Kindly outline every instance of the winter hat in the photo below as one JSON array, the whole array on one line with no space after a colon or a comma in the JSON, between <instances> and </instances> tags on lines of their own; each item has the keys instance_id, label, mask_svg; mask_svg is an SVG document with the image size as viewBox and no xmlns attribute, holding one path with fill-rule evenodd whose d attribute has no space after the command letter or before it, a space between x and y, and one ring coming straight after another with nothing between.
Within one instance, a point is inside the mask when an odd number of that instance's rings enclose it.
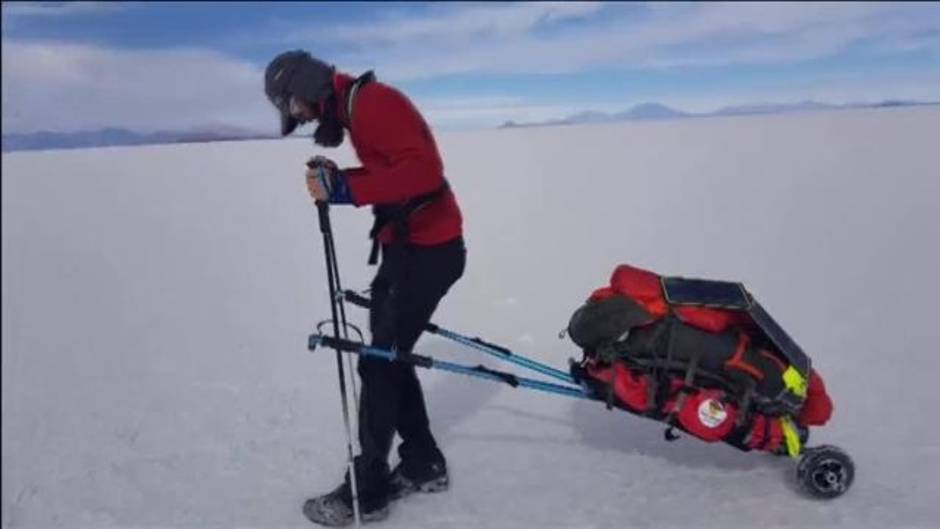
<instances>
[{"instance_id":1,"label":"winter hat","mask_svg":"<svg viewBox=\"0 0 940 529\"><path fill-rule=\"evenodd\" d=\"M281 121L281 136L287 136L297 127L298 121L290 115L290 97L297 97L313 105L330 96L333 92L333 81L334 67L327 64L302 50L296 50L281 53L270 62L265 71L265 92L269 100L279 110Z\"/></svg>"}]
</instances>

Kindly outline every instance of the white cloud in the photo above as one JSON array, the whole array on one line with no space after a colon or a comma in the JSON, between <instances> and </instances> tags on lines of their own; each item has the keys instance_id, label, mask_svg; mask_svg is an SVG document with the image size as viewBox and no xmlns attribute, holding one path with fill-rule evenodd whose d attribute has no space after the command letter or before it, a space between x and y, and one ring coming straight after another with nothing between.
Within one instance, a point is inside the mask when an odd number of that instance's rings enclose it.
<instances>
[{"instance_id":1,"label":"white cloud","mask_svg":"<svg viewBox=\"0 0 940 529\"><path fill-rule=\"evenodd\" d=\"M594 14L604 6L599 2L524 2L511 4L494 4L461 8L454 10L449 9L438 14L419 18L392 18L383 22L311 29L288 33L287 40L335 40L361 44L410 44L441 40L456 44L462 44L477 38L504 38L528 32L540 23L582 18Z\"/></svg>"},{"instance_id":2,"label":"white cloud","mask_svg":"<svg viewBox=\"0 0 940 529\"><path fill-rule=\"evenodd\" d=\"M553 4L475 6L425 20L342 26L327 30L329 37L350 44L349 51L331 61L357 67L377 67L389 78L397 80L427 78L448 74L473 73L570 73L603 67L670 67L690 65L766 64L813 59L832 55L862 41L909 41L913 36L940 31L940 11L933 5L890 3L723 3L677 4L652 4L646 16L625 16L620 10L635 8L635 4L590 5L579 9L569 6L552 8ZM533 32L538 22L552 15L557 18L592 17L590 26L554 32ZM916 39L917 46L936 46L936 39ZM486 30L486 20L494 29Z\"/></svg>"},{"instance_id":3,"label":"white cloud","mask_svg":"<svg viewBox=\"0 0 940 529\"><path fill-rule=\"evenodd\" d=\"M276 130L276 116L263 96L262 73L258 67L212 52L200 50L120 51L85 45L4 41L2 88L4 132L27 132L39 130L74 130L113 126L142 130L181 129L218 123L272 132ZM705 91L691 95L680 85L672 92L660 90L655 93L632 92L628 101L583 101L539 102L523 95L508 94L482 97L444 97L416 98L415 103L433 126L445 129L497 126L506 121L527 122L559 119L583 110L615 112L645 100L655 100L692 112L707 112L726 105L771 102L795 102L806 98L835 103L881 100L891 98L933 100L940 91L940 72L901 72L877 77L823 75L811 80L778 81L740 90Z\"/></svg>"},{"instance_id":4,"label":"white cloud","mask_svg":"<svg viewBox=\"0 0 940 529\"><path fill-rule=\"evenodd\" d=\"M25 132L39 130L74 130L107 126L127 127L139 130L180 129L217 123L273 131L276 127L276 116L263 95L263 72L251 64L208 51L191 49L151 51L125 51L78 44L4 41L2 56L2 87L3 127L5 132Z\"/></svg>"},{"instance_id":5,"label":"white cloud","mask_svg":"<svg viewBox=\"0 0 940 529\"><path fill-rule=\"evenodd\" d=\"M66 43L5 41L3 45L3 68L2 89L3 127L5 132L62 131L92 129L108 126L144 130L179 129L217 124L225 124L272 132L276 131L277 117L263 95L261 68L210 51L191 49L152 51L129 51ZM524 97L507 95L487 97L426 98L414 101L435 128L495 127L507 120L538 121L563 117L579 110L571 105L533 103Z\"/></svg>"},{"instance_id":6,"label":"white cloud","mask_svg":"<svg viewBox=\"0 0 940 529\"><path fill-rule=\"evenodd\" d=\"M73 2L4 2L2 9L4 16L62 16L91 14L125 9L138 2L127 2L75 1Z\"/></svg>"},{"instance_id":7,"label":"white cloud","mask_svg":"<svg viewBox=\"0 0 940 529\"><path fill-rule=\"evenodd\" d=\"M641 15L622 16L621 9L637 10L636 4L541 3L435 5L436 14L424 19L395 19L372 25L352 24L322 30L319 34L349 45L346 54L327 58L346 71L377 70L380 78L391 82L461 73L568 73L622 67L668 68L736 64L773 64L828 56L864 41L872 53L940 49L940 12L935 5L868 3L739 3L649 4ZM220 123L274 132L277 118L263 96L261 67L222 54L198 49L120 50L82 44L4 40L2 90L4 131L65 130L117 126L141 130L176 129ZM673 94L631 92L629 101L597 103L581 101L537 102L522 95L416 100L432 123L442 127L491 126L507 121L538 121L557 119L585 109L615 111L644 100L658 100L691 111L707 111L726 104L805 99L845 102L851 99L907 98L933 99L938 92L937 71L893 77L837 79L827 77L688 96L688 87L677 87ZM93 3L70 3L53 6L3 3L5 18L12 6L21 15L65 15L111 8ZM557 21L577 21L581 24L551 26Z\"/></svg>"},{"instance_id":8,"label":"white cloud","mask_svg":"<svg viewBox=\"0 0 940 529\"><path fill-rule=\"evenodd\" d=\"M444 129L495 127L509 120L517 122L536 122L563 118L581 110L576 103L560 104L536 103L523 96L506 96L437 98L415 99L415 103L427 120L435 126ZM613 108L605 108L605 110L616 110Z\"/></svg>"}]
</instances>

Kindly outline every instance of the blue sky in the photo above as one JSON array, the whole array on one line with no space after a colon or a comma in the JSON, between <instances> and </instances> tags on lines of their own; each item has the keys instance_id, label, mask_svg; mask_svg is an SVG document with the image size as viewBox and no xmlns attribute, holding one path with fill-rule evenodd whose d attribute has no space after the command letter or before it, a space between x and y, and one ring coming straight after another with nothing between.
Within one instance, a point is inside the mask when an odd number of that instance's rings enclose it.
<instances>
[{"instance_id":1,"label":"blue sky","mask_svg":"<svg viewBox=\"0 0 940 529\"><path fill-rule=\"evenodd\" d=\"M228 125L268 131L276 129L273 112L263 97L262 74L265 63L282 50L302 48L352 74L373 68L381 80L394 84L411 97L437 129L495 127L506 120L531 121L559 118L584 110L617 111L654 100L688 111L708 111L727 105L814 100L841 103L894 98L940 100L940 3L551 3L395 3L3 2L3 132L62 131L112 126L149 130Z\"/></svg>"}]
</instances>

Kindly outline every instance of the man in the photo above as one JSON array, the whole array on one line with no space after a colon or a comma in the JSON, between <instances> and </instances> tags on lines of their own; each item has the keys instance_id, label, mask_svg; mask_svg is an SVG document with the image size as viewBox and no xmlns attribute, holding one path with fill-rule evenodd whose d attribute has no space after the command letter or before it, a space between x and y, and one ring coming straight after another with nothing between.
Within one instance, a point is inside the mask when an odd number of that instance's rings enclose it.
<instances>
[{"instance_id":1,"label":"man","mask_svg":"<svg viewBox=\"0 0 940 529\"><path fill-rule=\"evenodd\" d=\"M288 135L300 124L317 121L314 142L325 147L337 147L348 133L362 167L340 169L324 156L309 160L305 183L313 199L337 204L372 205L375 218L371 264L375 263L381 249L381 264L372 283L372 304L369 312L373 346L409 353L444 295L463 274L466 253L462 236L462 217L454 195L444 179L442 162L430 129L413 104L397 90L375 80L371 72L355 79L300 50L282 53L272 60L265 73L265 93L281 114L281 135ZM449 487L446 462L432 434L420 384L412 365L360 356L357 369L362 381L358 435L363 452L354 460L361 513L363 521L383 520L389 513L389 501L417 491L436 492ZM303 511L308 518L323 525L342 526L354 521L349 474L335 491L306 501ZM388 458L396 431L402 439L399 449L401 462L390 472Z\"/></svg>"}]
</instances>

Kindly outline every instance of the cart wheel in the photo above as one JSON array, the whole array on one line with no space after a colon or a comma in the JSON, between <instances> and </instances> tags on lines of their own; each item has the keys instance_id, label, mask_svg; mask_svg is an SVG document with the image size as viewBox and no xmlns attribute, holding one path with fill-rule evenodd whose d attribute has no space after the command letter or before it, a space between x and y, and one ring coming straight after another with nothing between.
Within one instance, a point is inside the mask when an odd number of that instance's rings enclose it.
<instances>
[{"instance_id":1,"label":"cart wheel","mask_svg":"<svg viewBox=\"0 0 940 529\"><path fill-rule=\"evenodd\" d=\"M797 469L797 480L800 486L812 496L823 499L833 499L842 495L849 489L854 479L855 469L852 459L840 448L830 445L825 445L806 449L799 462Z\"/></svg>"}]
</instances>

